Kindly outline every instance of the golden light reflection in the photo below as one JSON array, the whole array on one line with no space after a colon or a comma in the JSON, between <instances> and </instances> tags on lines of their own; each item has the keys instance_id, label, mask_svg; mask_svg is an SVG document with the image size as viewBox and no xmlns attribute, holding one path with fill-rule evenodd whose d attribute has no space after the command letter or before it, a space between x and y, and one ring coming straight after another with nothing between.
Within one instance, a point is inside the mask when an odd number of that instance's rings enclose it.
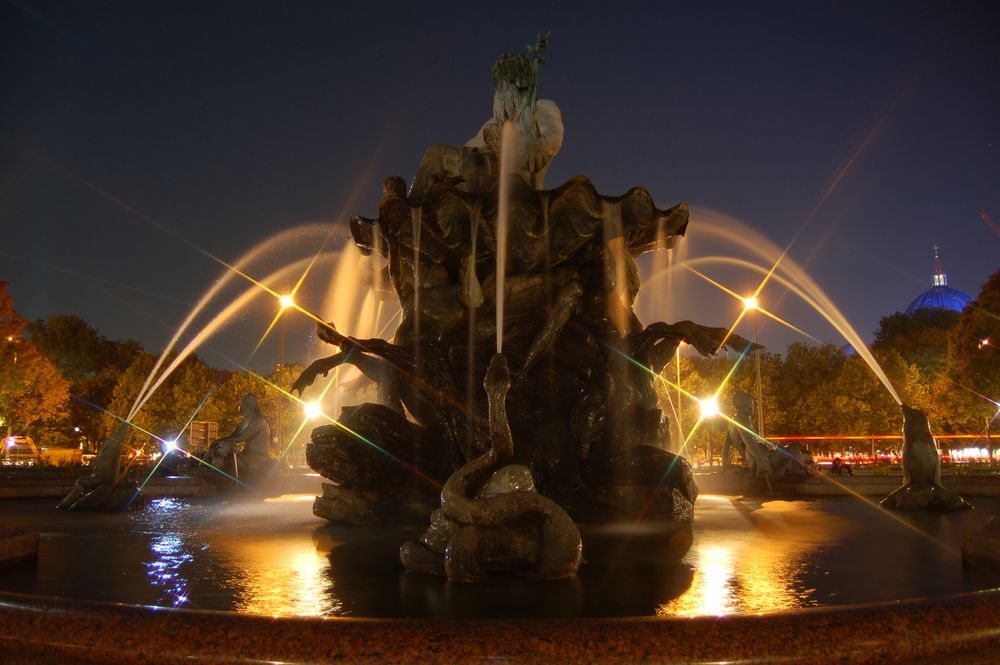
<instances>
[{"instance_id":1,"label":"golden light reflection","mask_svg":"<svg viewBox=\"0 0 1000 665\"><path fill-rule=\"evenodd\" d=\"M763 613L818 605L814 590L802 582L809 554L843 537L849 528L847 521L814 509L808 501L771 501L754 510L739 502L722 497L699 497L695 523L694 543L683 561L694 569L692 584L684 594L656 608L657 616L720 616L736 613Z\"/></svg>"},{"instance_id":2,"label":"golden light reflection","mask_svg":"<svg viewBox=\"0 0 1000 665\"><path fill-rule=\"evenodd\" d=\"M328 553L317 548L311 540L276 537L272 538L255 536L228 539L213 546L239 564L242 574L234 577L233 583L239 589L234 605L234 611L274 616L324 616L338 613L342 603L329 592L331 586Z\"/></svg>"}]
</instances>

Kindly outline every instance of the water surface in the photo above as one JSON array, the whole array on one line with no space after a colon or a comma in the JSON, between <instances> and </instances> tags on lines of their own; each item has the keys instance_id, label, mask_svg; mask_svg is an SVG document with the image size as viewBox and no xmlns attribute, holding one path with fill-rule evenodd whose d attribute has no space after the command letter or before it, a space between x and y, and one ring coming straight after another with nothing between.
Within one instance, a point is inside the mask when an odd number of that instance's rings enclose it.
<instances>
[{"instance_id":1,"label":"water surface","mask_svg":"<svg viewBox=\"0 0 1000 665\"><path fill-rule=\"evenodd\" d=\"M1000 499L975 499L976 510L946 515L888 513L858 499L758 500L700 496L693 526L666 534L657 525L631 524L583 529L586 561L577 579L545 583L508 579L481 585L450 584L440 579L403 573L398 560L398 544L419 534L419 529L340 530L311 514L312 495L287 495L262 502L222 502L205 499L158 499L141 511L123 514L67 514L54 510L52 500L4 500L0 505L4 519L41 532L39 561L0 568L0 590L91 600L223 610L270 615L345 616L516 617L722 615L944 595L999 586L998 575L961 565L961 535L1000 511Z\"/></svg>"}]
</instances>

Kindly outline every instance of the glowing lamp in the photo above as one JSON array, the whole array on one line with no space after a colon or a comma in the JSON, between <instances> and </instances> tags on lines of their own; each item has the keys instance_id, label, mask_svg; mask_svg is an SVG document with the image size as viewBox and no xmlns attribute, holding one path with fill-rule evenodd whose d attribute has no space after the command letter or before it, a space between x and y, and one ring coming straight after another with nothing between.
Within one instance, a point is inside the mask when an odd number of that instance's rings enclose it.
<instances>
[{"instance_id":1,"label":"glowing lamp","mask_svg":"<svg viewBox=\"0 0 1000 665\"><path fill-rule=\"evenodd\" d=\"M174 451L178 449L178 443L176 439L165 441L164 448L164 452L169 453Z\"/></svg>"},{"instance_id":2,"label":"glowing lamp","mask_svg":"<svg viewBox=\"0 0 1000 665\"><path fill-rule=\"evenodd\" d=\"M758 302L755 296L751 296L743 299L745 310L755 310L758 306Z\"/></svg>"},{"instance_id":3,"label":"glowing lamp","mask_svg":"<svg viewBox=\"0 0 1000 665\"><path fill-rule=\"evenodd\" d=\"M7 447L12 447L16 446L16 441L14 437L9 437L6 439L6 443Z\"/></svg>"},{"instance_id":4,"label":"glowing lamp","mask_svg":"<svg viewBox=\"0 0 1000 665\"><path fill-rule=\"evenodd\" d=\"M716 396L713 396L699 401L699 403L702 419L718 415L720 412Z\"/></svg>"},{"instance_id":5,"label":"glowing lamp","mask_svg":"<svg viewBox=\"0 0 1000 665\"><path fill-rule=\"evenodd\" d=\"M303 404L304 412L306 418L310 419L314 419L318 417L322 414L321 408L319 402L314 401Z\"/></svg>"},{"instance_id":6,"label":"glowing lamp","mask_svg":"<svg viewBox=\"0 0 1000 665\"><path fill-rule=\"evenodd\" d=\"M286 309L293 306L294 304L293 298L291 294L287 294L279 297L280 304L282 309Z\"/></svg>"}]
</instances>

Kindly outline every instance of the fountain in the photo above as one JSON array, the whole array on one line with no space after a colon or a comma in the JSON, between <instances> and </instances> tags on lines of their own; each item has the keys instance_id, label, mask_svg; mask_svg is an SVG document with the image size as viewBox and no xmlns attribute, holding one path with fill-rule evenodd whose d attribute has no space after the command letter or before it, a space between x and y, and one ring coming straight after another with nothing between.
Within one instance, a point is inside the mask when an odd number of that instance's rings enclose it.
<instances>
[{"instance_id":1,"label":"fountain","mask_svg":"<svg viewBox=\"0 0 1000 665\"><path fill-rule=\"evenodd\" d=\"M528 54L503 56L495 68L494 116L466 146L435 146L428 150L408 190L402 178L387 178L377 217L351 219L352 245L342 252L338 270L356 281L358 251L371 258L371 290L398 298L402 317L391 342L379 334L381 306L373 301L325 316L316 337L337 352L312 363L294 384L300 394L321 376L351 366L378 385L378 400L350 406L312 433L307 459L328 481L312 510L327 520L319 527L295 495L253 501L154 499L144 511L118 515L51 515L36 505L17 506L19 524L47 521L37 570L0 571L0 660L31 663L158 662L408 662L500 659L519 662L711 662L749 660L892 662L978 656L1000 647L995 628L1000 601L994 580L962 576L953 545L984 511L967 511L951 516L887 513L859 499L819 502L700 496L684 454L679 402L662 411L653 384L683 342L706 356L727 347L743 356L755 346L727 330L687 322L641 324L634 310L639 284L638 255L659 249L658 266L677 267L669 252L688 228L687 206L658 210L647 191L635 187L619 197L603 196L582 176L545 190L545 174L563 139L558 106L534 95L544 41ZM760 479L771 480L787 459L772 452L754 431L750 396L744 396L726 439L752 459ZM261 289L257 286L231 303L171 362L163 355L131 409L137 412L175 365ZM773 274L849 335L857 336L807 275ZM912 493L957 501L939 487L934 465L912 468ZM908 413L915 448L930 450L917 416ZM374 324L361 328L348 312L367 312ZM108 484L85 480L83 493Z\"/></svg>"},{"instance_id":2,"label":"fountain","mask_svg":"<svg viewBox=\"0 0 1000 665\"><path fill-rule=\"evenodd\" d=\"M494 68L494 115L473 141L462 147L434 146L428 150L408 192L400 178L387 178L377 218L352 217L354 242L366 253L381 252L404 314L394 340L360 339L339 334L335 321L319 326L318 335L340 351L309 366L293 386L300 393L318 377L348 362L379 383L385 402L345 409L339 424L316 428L306 455L314 469L332 481L314 506L317 514L339 523L388 524L429 515L448 476L490 449L483 378L493 348L513 367L507 414L514 442L511 460L530 469L537 491L566 508L574 518L601 521L635 516L641 509L672 523L690 521L696 492L687 461L669 450L669 423L658 405L652 383L683 341L709 355L724 345L743 352L750 343L722 328L709 328L688 322L641 325L632 308L640 284L634 257L652 249L671 247L688 226L687 206L658 210L645 190L635 187L619 197L603 196L581 175L552 190L543 190L543 177L563 138L557 105L536 98L537 73L545 43L540 41L531 56L504 54ZM404 473L397 460L422 473Z\"/></svg>"}]
</instances>

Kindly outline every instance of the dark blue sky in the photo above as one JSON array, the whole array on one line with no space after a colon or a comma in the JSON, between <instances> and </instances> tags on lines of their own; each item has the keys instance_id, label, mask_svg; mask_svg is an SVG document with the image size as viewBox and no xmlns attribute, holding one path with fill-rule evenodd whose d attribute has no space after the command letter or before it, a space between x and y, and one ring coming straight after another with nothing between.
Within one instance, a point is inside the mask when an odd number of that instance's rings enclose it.
<instances>
[{"instance_id":1,"label":"dark blue sky","mask_svg":"<svg viewBox=\"0 0 1000 665\"><path fill-rule=\"evenodd\" d=\"M344 213L375 214L383 176L411 177L425 148L433 143L462 144L491 112L491 65L501 51L522 49L540 31L553 31L539 90L562 107L567 137L546 181L549 188L581 172L608 195L645 185L662 208L682 201L744 221L783 247L802 229L789 254L807 268L866 339L883 315L902 309L931 283L931 244L940 243L951 286L972 294L1000 264L1000 239L977 215L982 208L1000 222L1000 19L994 2L693 3L393 3L53 2L6 0L0 6L0 92L0 279L9 280L17 309L28 318L77 313L111 337L133 337L157 350L221 270L191 243L228 261L280 230L320 219L345 229ZM733 302L689 283L676 316L721 326L733 321ZM269 321L267 313L251 311L212 348L242 361ZM839 341L836 333L778 288L763 294L782 314L824 341ZM289 323L290 355L304 356L309 323ZM697 239L698 214L693 216L689 256L732 251ZM770 324L761 340L776 351L798 338ZM754 280L728 271L713 274L743 292ZM276 263L304 255L302 248L273 253ZM274 358L270 341L254 363Z\"/></svg>"}]
</instances>

